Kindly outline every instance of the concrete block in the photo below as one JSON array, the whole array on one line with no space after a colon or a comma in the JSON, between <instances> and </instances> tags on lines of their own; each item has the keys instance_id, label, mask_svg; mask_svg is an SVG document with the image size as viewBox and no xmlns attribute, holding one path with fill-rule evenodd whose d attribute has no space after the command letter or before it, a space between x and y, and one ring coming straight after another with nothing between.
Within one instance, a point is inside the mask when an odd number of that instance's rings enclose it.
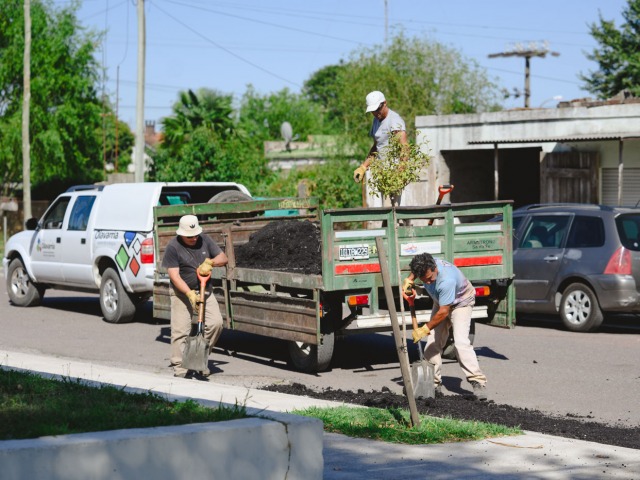
<instances>
[{"instance_id":1,"label":"concrete block","mask_svg":"<svg viewBox=\"0 0 640 480\"><path fill-rule=\"evenodd\" d=\"M222 422L142 429L119 430L0 442L1 478L8 480L32 478L42 480L72 480L100 479L118 480L148 478L156 480L192 478L223 479L321 479L323 471L322 443L323 439L322 424L319 420L284 414L275 414L270 418L252 418Z\"/></svg>"}]
</instances>

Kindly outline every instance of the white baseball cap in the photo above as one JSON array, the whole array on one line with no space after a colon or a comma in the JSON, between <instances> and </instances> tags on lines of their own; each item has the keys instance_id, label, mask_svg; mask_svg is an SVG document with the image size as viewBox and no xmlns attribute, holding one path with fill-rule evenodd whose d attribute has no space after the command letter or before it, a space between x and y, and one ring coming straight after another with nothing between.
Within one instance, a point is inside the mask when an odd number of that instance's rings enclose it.
<instances>
[{"instance_id":1,"label":"white baseball cap","mask_svg":"<svg viewBox=\"0 0 640 480\"><path fill-rule=\"evenodd\" d=\"M383 93L379 91L371 91L366 97L366 101L367 107L366 112L372 112L378 109L381 103L386 101L385 97Z\"/></svg>"},{"instance_id":2,"label":"white baseball cap","mask_svg":"<svg viewBox=\"0 0 640 480\"><path fill-rule=\"evenodd\" d=\"M178 230L176 231L177 235L188 237L193 237L198 235L202 232L202 228L199 224L197 216L192 215L185 215L180 218Z\"/></svg>"}]
</instances>

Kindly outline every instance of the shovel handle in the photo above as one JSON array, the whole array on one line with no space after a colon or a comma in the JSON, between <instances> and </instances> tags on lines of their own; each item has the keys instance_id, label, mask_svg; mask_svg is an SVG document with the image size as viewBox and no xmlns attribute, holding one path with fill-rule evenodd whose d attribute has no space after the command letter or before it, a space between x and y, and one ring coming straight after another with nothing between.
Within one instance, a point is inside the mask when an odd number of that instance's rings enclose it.
<instances>
[{"instance_id":1,"label":"shovel handle","mask_svg":"<svg viewBox=\"0 0 640 480\"><path fill-rule=\"evenodd\" d=\"M449 193L453 190L454 186L455 185L449 184L445 184L438 187L438 193L439 193L438 197L436 201L436 205L440 205L445 195ZM429 222L429 226L433 225L434 221L433 217Z\"/></svg>"},{"instance_id":2,"label":"shovel handle","mask_svg":"<svg viewBox=\"0 0 640 480\"><path fill-rule=\"evenodd\" d=\"M205 294L205 290L206 284L210 277L210 274L206 276L202 276L196 268L196 273L198 278L200 282L200 307L198 311L198 316L199 330L204 320L204 314Z\"/></svg>"}]
</instances>

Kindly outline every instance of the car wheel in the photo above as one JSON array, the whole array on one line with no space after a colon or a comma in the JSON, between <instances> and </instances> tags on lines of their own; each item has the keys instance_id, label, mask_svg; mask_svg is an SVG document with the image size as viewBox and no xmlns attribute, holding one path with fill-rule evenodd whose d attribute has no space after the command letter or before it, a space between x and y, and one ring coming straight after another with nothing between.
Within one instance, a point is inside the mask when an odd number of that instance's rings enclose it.
<instances>
[{"instance_id":1,"label":"car wheel","mask_svg":"<svg viewBox=\"0 0 640 480\"><path fill-rule=\"evenodd\" d=\"M322 345L315 345L302 342L288 341L288 348L292 364L299 370L304 372L313 373L326 370L329 366L333 354L334 346L334 332L322 334Z\"/></svg>"},{"instance_id":2,"label":"car wheel","mask_svg":"<svg viewBox=\"0 0 640 480\"><path fill-rule=\"evenodd\" d=\"M603 316L595 293L587 286L581 283L575 283L568 286L563 293L560 306L560 313L562 321L568 330L578 332L590 332L595 330L602 324Z\"/></svg>"},{"instance_id":3,"label":"car wheel","mask_svg":"<svg viewBox=\"0 0 640 480\"><path fill-rule=\"evenodd\" d=\"M40 305L45 289L32 282L20 258L15 258L10 262L7 273L6 286L9 298L14 305L24 307L28 307Z\"/></svg>"},{"instance_id":4,"label":"car wheel","mask_svg":"<svg viewBox=\"0 0 640 480\"><path fill-rule=\"evenodd\" d=\"M251 201L252 197L242 192L235 190L225 190L215 195L209 199L208 203L232 203L244 201Z\"/></svg>"},{"instance_id":5,"label":"car wheel","mask_svg":"<svg viewBox=\"0 0 640 480\"><path fill-rule=\"evenodd\" d=\"M456 352L454 344L453 331L452 327L450 329L449 336L446 343L441 356L443 359L452 360L457 360ZM469 336L470 344L473 345L474 344L475 334L475 322L472 318L471 323Z\"/></svg>"},{"instance_id":6,"label":"car wheel","mask_svg":"<svg viewBox=\"0 0 640 480\"><path fill-rule=\"evenodd\" d=\"M132 321L135 315L136 307L131 298L124 288L117 272L112 268L108 268L102 275L100 290L100 305L105 321L112 323L127 323Z\"/></svg>"}]
</instances>

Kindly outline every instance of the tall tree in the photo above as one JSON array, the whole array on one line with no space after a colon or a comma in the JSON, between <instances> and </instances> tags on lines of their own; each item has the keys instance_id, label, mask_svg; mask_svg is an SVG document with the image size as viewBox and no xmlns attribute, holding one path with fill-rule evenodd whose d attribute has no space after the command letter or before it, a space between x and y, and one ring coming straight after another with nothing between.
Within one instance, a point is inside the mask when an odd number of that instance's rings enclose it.
<instances>
[{"instance_id":1,"label":"tall tree","mask_svg":"<svg viewBox=\"0 0 640 480\"><path fill-rule=\"evenodd\" d=\"M414 122L416 115L463 113L484 111L497 108L499 95L497 87L475 61L464 58L459 51L428 39L409 37L400 32L386 44L355 50L350 56L349 60L332 69L325 67L314 74L305 84L305 90L312 100L322 102L323 107L341 122L342 131L346 132L352 145L359 145L360 154L365 155L372 141L366 136L371 124L371 115L365 114L365 95L371 91L379 90L384 93L391 108L399 113L405 120L411 138L415 129Z\"/></svg>"},{"instance_id":2,"label":"tall tree","mask_svg":"<svg viewBox=\"0 0 640 480\"><path fill-rule=\"evenodd\" d=\"M636 96L640 96L640 0L628 0L628 6L623 10L622 15L625 21L618 30L613 20L605 20L600 13L598 23L590 24L590 32L599 45L586 57L598 64L598 70L578 75L584 83L585 89L601 98L610 98L626 88Z\"/></svg>"},{"instance_id":3,"label":"tall tree","mask_svg":"<svg viewBox=\"0 0 640 480\"><path fill-rule=\"evenodd\" d=\"M35 199L44 185L56 183L60 189L74 183L91 182L102 178L102 163L101 146L97 132L100 125L100 101L95 87L99 78L98 66L94 57L98 36L82 30L76 18L77 4L58 9L49 1L32 2L31 93L30 134L31 138L31 176ZM24 22L23 2L18 0L3 0L0 12L0 146L0 168L3 172L3 192L10 193L21 180L21 169L15 166L21 162L22 150L18 135L14 132L22 113L23 76Z\"/></svg>"},{"instance_id":4,"label":"tall tree","mask_svg":"<svg viewBox=\"0 0 640 480\"><path fill-rule=\"evenodd\" d=\"M243 183L252 191L270 175L263 154L262 139L253 138L238 129L236 116L232 106L233 96L206 89L201 89L196 92L190 91L180 92L179 99L173 107L173 115L162 120L164 139L154 157L154 178L161 181L232 181Z\"/></svg>"}]
</instances>

